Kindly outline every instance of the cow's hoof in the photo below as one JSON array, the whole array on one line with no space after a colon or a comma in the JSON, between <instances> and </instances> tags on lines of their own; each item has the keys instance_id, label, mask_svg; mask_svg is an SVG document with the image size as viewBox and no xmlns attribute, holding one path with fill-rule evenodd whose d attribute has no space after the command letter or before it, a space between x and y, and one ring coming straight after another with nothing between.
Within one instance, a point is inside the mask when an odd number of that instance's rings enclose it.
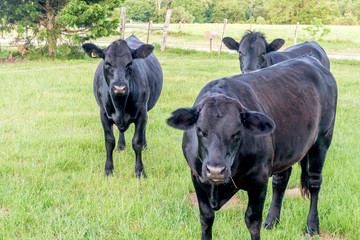
<instances>
[{"instance_id":1,"label":"cow's hoof","mask_svg":"<svg viewBox=\"0 0 360 240\"><path fill-rule=\"evenodd\" d=\"M142 172L138 171L140 172L136 172L136 178L139 179L141 178L141 174L145 180L147 177L145 173L145 171L140 171Z\"/></svg>"},{"instance_id":2,"label":"cow's hoof","mask_svg":"<svg viewBox=\"0 0 360 240\"><path fill-rule=\"evenodd\" d=\"M269 230L275 228L273 227L279 223L279 220L275 219L277 220L269 221L265 221L265 223L263 225L264 229L265 229Z\"/></svg>"},{"instance_id":3,"label":"cow's hoof","mask_svg":"<svg viewBox=\"0 0 360 240\"><path fill-rule=\"evenodd\" d=\"M118 145L116 151L119 152L124 150L125 149L125 145Z\"/></svg>"},{"instance_id":4,"label":"cow's hoof","mask_svg":"<svg viewBox=\"0 0 360 240\"><path fill-rule=\"evenodd\" d=\"M113 175L113 171L111 170L105 170L104 176L108 177Z\"/></svg>"},{"instance_id":5,"label":"cow's hoof","mask_svg":"<svg viewBox=\"0 0 360 240\"><path fill-rule=\"evenodd\" d=\"M319 232L318 227L312 228L307 227L306 230L305 235L307 239L311 238L315 236L318 236L319 234Z\"/></svg>"}]
</instances>

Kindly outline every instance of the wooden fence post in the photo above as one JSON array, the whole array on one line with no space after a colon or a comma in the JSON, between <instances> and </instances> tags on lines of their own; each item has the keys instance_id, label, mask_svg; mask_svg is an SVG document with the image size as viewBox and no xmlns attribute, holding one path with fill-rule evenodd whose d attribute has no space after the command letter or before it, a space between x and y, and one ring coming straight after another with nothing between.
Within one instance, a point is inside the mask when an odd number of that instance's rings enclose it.
<instances>
[{"instance_id":1,"label":"wooden fence post","mask_svg":"<svg viewBox=\"0 0 360 240\"><path fill-rule=\"evenodd\" d=\"M295 29L294 45L298 44L297 43L297 36L299 23L298 21Z\"/></svg>"},{"instance_id":2,"label":"wooden fence post","mask_svg":"<svg viewBox=\"0 0 360 240\"><path fill-rule=\"evenodd\" d=\"M169 28L170 21L172 10L170 9L168 9L166 16L166 18L163 32L163 36L161 44L161 51L164 51L165 49L167 35L168 31L168 26Z\"/></svg>"},{"instance_id":3,"label":"wooden fence post","mask_svg":"<svg viewBox=\"0 0 360 240\"><path fill-rule=\"evenodd\" d=\"M126 9L125 7L121 7L121 12L120 25L121 35L121 39L124 39L125 35L125 29L126 13Z\"/></svg>"},{"instance_id":4,"label":"wooden fence post","mask_svg":"<svg viewBox=\"0 0 360 240\"><path fill-rule=\"evenodd\" d=\"M225 33L225 31L227 23L227 19L224 19L223 31L221 36L219 49L218 53L220 54L222 49L222 41L224 37Z\"/></svg>"},{"instance_id":5,"label":"wooden fence post","mask_svg":"<svg viewBox=\"0 0 360 240\"><path fill-rule=\"evenodd\" d=\"M150 28L151 22L151 18L149 18L148 30L147 37L147 42L146 42L148 45L149 38Z\"/></svg>"}]
</instances>

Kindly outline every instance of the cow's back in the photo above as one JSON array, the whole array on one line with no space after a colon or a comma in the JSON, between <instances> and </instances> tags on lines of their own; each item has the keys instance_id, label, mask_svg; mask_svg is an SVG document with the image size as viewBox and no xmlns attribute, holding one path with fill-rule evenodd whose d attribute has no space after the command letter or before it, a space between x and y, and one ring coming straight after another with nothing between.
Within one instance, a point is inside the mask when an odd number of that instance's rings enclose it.
<instances>
[{"instance_id":1,"label":"cow's back","mask_svg":"<svg viewBox=\"0 0 360 240\"><path fill-rule=\"evenodd\" d=\"M148 81L148 83L150 94L148 102L148 111L152 109L156 103L159 98L162 89L163 81L163 74L161 66L158 60L152 52L149 56L143 59L135 59L138 63L142 67L145 72L146 76L144 80ZM139 47L144 44L144 43L139 40L135 35L132 35L126 39L127 44L131 49L135 49Z\"/></svg>"},{"instance_id":2,"label":"cow's back","mask_svg":"<svg viewBox=\"0 0 360 240\"><path fill-rule=\"evenodd\" d=\"M329 70L330 68L330 62L325 51L317 42L313 41L306 41L308 42L301 43L290 47L281 52L272 52L268 53L268 59L269 65L271 65L290 59L302 56L311 56L317 59L323 66Z\"/></svg>"}]
</instances>

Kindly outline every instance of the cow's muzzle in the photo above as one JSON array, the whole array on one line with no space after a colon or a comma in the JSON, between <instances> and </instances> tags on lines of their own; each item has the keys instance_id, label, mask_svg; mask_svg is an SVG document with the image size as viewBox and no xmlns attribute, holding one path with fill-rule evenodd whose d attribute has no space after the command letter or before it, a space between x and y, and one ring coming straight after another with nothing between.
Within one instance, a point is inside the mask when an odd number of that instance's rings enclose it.
<instances>
[{"instance_id":1,"label":"cow's muzzle","mask_svg":"<svg viewBox=\"0 0 360 240\"><path fill-rule=\"evenodd\" d=\"M204 167L204 172L205 176L209 181L217 183L221 183L225 182L229 171L227 167L223 165L213 165L209 163L206 163Z\"/></svg>"},{"instance_id":2,"label":"cow's muzzle","mask_svg":"<svg viewBox=\"0 0 360 240\"><path fill-rule=\"evenodd\" d=\"M127 95L128 93L128 87L124 85L114 85L113 87L113 91L115 95Z\"/></svg>"}]
</instances>

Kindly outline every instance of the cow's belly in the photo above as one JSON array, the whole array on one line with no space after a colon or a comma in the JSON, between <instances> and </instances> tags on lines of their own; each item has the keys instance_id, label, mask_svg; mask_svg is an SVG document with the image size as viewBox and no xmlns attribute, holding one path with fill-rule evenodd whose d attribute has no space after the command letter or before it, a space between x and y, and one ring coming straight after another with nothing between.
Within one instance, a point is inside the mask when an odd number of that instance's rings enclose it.
<instances>
[{"instance_id":1,"label":"cow's belly","mask_svg":"<svg viewBox=\"0 0 360 240\"><path fill-rule=\"evenodd\" d=\"M283 134L278 136L275 142L275 148L273 162L272 173L276 173L285 170L297 162L301 161L316 141L318 134L318 128L301 128L301 124L298 124L299 128L295 134L288 136Z\"/></svg>"}]
</instances>

